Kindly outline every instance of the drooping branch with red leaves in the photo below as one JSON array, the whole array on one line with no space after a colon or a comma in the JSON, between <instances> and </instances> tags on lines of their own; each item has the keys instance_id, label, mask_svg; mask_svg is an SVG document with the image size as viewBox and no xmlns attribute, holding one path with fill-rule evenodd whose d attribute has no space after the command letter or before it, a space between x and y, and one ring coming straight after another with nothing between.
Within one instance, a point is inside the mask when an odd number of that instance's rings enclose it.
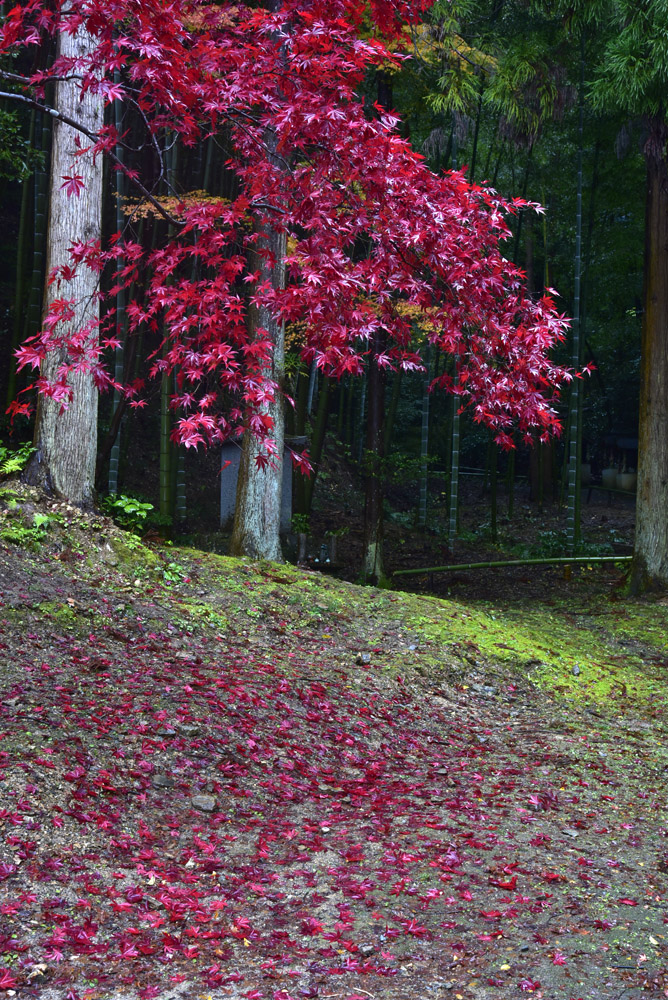
<instances>
[{"instance_id":1,"label":"drooping branch with red leaves","mask_svg":"<svg viewBox=\"0 0 668 1000\"><path fill-rule=\"evenodd\" d=\"M380 361L389 367L418 367L422 363L412 348L413 323L421 323L431 343L458 359L459 376L456 388L442 375L434 386L457 392L477 419L495 430L499 443L510 444L509 429L517 426L526 436L559 432L553 399L569 373L549 360L549 350L563 337L566 324L548 295L535 302L526 291L523 273L503 256L509 215L525 206L519 201L506 203L491 190L469 185L461 172L435 175L396 130L397 119L377 108L371 117L358 92L367 72L400 58L378 40L360 37L359 5L347 0L287 0L274 13L242 2L212 4L198 0L88 0L71 9L60 0L47 9L37 0L10 9L0 32L0 54L14 54L83 24L97 42L87 65L70 65L61 59L28 78L5 73L19 98L47 107L48 81L75 74L82 87L124 104L145 129L145 142L160 153L160 137L167 128L185 148L224 132L237 195L231 200L194 195L165 201L158 193L163 167L150 182L120 161L115 150L131 141L110 125L81 139L142 186L138 194L170 219L169 236L150 251L118 233L107 246L74 246L71 266L115 269L110 295L120 286L142 288L144 293L127 307L131 336L145 327L165 337L152 372L177 371L177 438L187 446L220 440L249 427L262 439L272 436L261 407L279 388L266 376L269 339L248 333L247 312L254 304L279 320L304 327L304 354L330 375L359 372L373 335L382 330L387 351ZM113 344L113 308L105 312L99 341L66 326L68 270L51 276L63 292L39 334L19 350L19 365L36 367L56 345L69 347L55 384L38 383L40 391L67 399L67 375L79 366L88 366L100 387L113 385L103 355ZM278 290L249 268L270 229L288 237L287 286ZM405 3L377 0L372 11L387 37L408 13ZM67 181L75 198L78 175L74 164ZM275 147L269 156L265 137L271 132Z\"/></svg>"}]
</instances>

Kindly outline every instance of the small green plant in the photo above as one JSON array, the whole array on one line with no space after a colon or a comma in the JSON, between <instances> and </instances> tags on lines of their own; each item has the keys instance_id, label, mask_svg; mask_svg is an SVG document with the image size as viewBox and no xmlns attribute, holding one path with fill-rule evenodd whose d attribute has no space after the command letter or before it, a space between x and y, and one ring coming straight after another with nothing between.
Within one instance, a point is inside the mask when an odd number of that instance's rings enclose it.
<instances>
[{"instance_id":1,"label":"small green plant","mask_svg":"<svg viewBox=\"0 0 668 1000\"><path fill-rule=\"evenodd\" d=\"M187 572L176 562L169 562L165 567L163 571L163 578L166 583L171 584L177 584L187 579Z\"/></svg>"},{"instance_id":2,"label":"small green plant","mask_svg":"<svg viewBox=\"0 0 668 1000\"><path fill-rule=\"evenodd\" d=\"M0 537L5 541L34 550L36 550L44 540L51 525L62 521L61 516L54 514L50 515L36 512L30 523L19 521L9 524L0 531ZM10 505L10 509L14 509L17 505Z\"/></svg>"},{"instance_id":3,"label":"small green plant","mask_svg":"<svg viewBox=\"0 0 668 1000\"><path fill-rule=\"evenodd\" d=\"M153 510L154 511L148 515L146 526L162 534L170 533L173 525L173 519L170 515L161 513L159 511Z\"/></svg>"},{"instance_id":4,"label":"small green plant","mask_svg":"<svg viewBox=\"0 0 668 1000\"><path fill-rule=\"evenodd\" d=\"M296 513L292 515L292 529L295 534L308 534L310 530L310 520L309 515L302 513Z\"/></svg>"},{"instance_id":5,"label":"small green plant","mask_svg":"<svg viewBox=\"0 0 668 1000\"><path fill-rule=\"evenodd\" d=\"M21 472L36 449L30 443L25 443L17 449L13 450L0 445L0 476L10 476Z\"/></svg>"},{"instance_id":6,"label":"small green plant","mask_svg":"<svg viewBox=\"0 0 668 1000\"><path fill-rule=\"evenodd\" d=\"M101 506L105 512L109 514L118 525L131 531L136 534L141 534L145 528L148 516L154 509L153 505L135 498L124 495L110 495L102 501Z\"/></svg>"}]
</instances>

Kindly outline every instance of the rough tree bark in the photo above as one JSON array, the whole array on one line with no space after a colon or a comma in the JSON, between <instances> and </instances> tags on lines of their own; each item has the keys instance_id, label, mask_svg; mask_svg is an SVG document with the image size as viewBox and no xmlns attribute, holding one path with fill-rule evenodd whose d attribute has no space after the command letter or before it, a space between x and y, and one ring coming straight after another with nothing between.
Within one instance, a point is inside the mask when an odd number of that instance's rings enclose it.
<instances>
[{"instance_id":1,"label":"rough tree bark","mask_svg":"<svg viewBox=\"0 0 668 1000\"><path fill-rule=\"evenodd\" d=\"M383 585L386 581L383 565L383 520L385 433L385 373L377 363L378 354L383 353L386 338L384 334L376 333L370 343L367 384L368 394L368 407L364 461L365 493L363 551L361 577L364 582ZM391 74L379 70L377 77L378 106L391 111L393 100Z\"/></svg>"},{"instance_id":2,"label":"rough tree bark","mask_svg":"<svg viewBox=\"0 0 668 1000\"><path fill-rule=\"evenodd\" d=\"M644 310L642 328L640 409L639 422L639 456L635 545L630 587L634 593L668 586L668 168L666 159L668 136L668 126L663 118L652 121L651 133L646 148L647 182L646 197Z\"/></svg>"},{"instance_id":3,"label":"rough tree bark","mask_svg":"<svg viewBox=\"0 0 668 1000\"><path fill-rule=\"evenodd\" d=\"M265 411L272 417L276 454L271 463L263 468L258 468L256 460L263 450L262 444L249 431L244 434L237 486L236 505L230 550L232 555L244 555L254 559L282 560L280 537L283 468L284 420L283 398L279 389L272 403L267 403ZM281 387L283 382L284 368L284 326L276 322L266 309L250 307L248 320L251 338L259 328L266 331L273 345L272 364L268 375ZM261 238L258 248L270 251L271 261L259 256L253 268L260 271L260 283L270 280L276 289L284 287L285 271L286 235L273 230Z\"/></svg>"},{"instance_id":4,"label":"rough tree bark","mask_svg":"<svg viewBox=\"0 0 668 1000\"><path fill-rule=\"evenodd\" d=\"M95 472L98 394L90 374L83 372L69 377L74 399L62 414L60 403L42 395L38 400L34 441L36 452L26 471L27 480L80 505L92 504ZM47 255L47 272L70 262L69 248L76 243L101 239L102 157L93 158L90 154L79 156L75 142L76 132L67 125L55 120L53 137ZM75 316L70 325L72 329L82 328L99 317L98 274L83 266L64 290L53 284L46 288L44 308L47 313L53 300L64 294L75 302ZM82 124L89 132L97 133L103 125L103 105L101 97L88 93L82 94L77 80L63 80L56 85L55 104L57 110ZM93 49L94 39L81 28L74 36L64 33L59 36L58 55L75 58L84 57ZM85 178L85 187L78 196L68 197L63 185L63 175L71 175L73 170ZM42 364L41 375L52 380L64 358L59 352L52 352Z\"/></svg>"},{"instance_id":5,"label":"rough tree bark","mask_svg":"<svg viewBox=\"0 0 668 1000\"><path fill-rule=\"evenodd\" d=\"M386 582L383 566L383 510L384 488L384 424L385 374L377 359L381 349L382 334L376 333L369 358L368 383L368 406L366 436L366 447L364 459L365 483L364 534L362 576L364 582L382 585Z\"/></svg>"}]
</instances>

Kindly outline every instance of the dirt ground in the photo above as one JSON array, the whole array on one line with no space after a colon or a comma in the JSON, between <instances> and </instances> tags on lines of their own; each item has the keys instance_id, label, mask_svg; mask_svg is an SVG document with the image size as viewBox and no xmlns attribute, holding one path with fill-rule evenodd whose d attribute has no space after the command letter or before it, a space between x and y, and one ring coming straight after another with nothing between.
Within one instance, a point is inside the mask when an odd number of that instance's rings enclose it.
<instances>
[{"instance_id":1,"label":"dirt ground","mask_svg":"<svg viewBox=\"0 0 668 1000\"><path fill-rule=\"evenodd\" d=\"M196 998L410 1000L427 997L487 1000L531 995L549 1000L615 1000L668 995L668 829L666 824L668 605L662 600L627 602L616 588L620 570L578 571L569 582L553 576L528 577L526 594L516 576L489 573L472 594L466 582L443 582L444 598L364 588L287 565L252 564L174 547L146 547L99 518L11 486L0 498L0 995L81 1000Z\"/></svg>"},{"instance_id":2,"label":"dirt ground","mask_svg":"<svg viewBox=\"0 0 668 1000\"><path fill-rule=\"evenodd\" d=\"M458 533L452 549L448 542L449 498L446 481L432 474L429 479L427 526L418 529L419 488L415 482L388 483L384 551L385 570L390 578L396 571L460 563L566 555L567 509L558 495L547 494L542 504L533 500L527 479L519 479L514 485L512 510L504 480L498 484L496 538L492 539L490 491L482 475L461 474ZM322 544L331 545L330 531L339 532L336 544L337 576L356 582L362 561L363 523L363 483L355 467L329 450L325 465L325 481L317 483L317 503L311 518L310 555L317 558ZM455 572L397 578L402 588L445 596L453 594L473 599L495 599L502 584L527 597L546 597L563 575L563 569L526 567L492 572ZM629 555L633 549L635 502L633 494L596 488L582 490L581 529L583 555Z\"/></svg>"}]
</instances>

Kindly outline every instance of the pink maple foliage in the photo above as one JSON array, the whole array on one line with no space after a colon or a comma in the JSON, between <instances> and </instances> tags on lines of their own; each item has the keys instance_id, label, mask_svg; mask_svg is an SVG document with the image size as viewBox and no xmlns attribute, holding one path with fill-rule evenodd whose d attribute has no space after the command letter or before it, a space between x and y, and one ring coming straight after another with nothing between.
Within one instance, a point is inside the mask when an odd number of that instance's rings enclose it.
<instances>
[{"instance_id":1,"label":"pink maple foliage","mask_svg":"<svg viewBox=\"0 0 668 1000\"><path fill-rule=\"evenodd\" d=\"M548 351L563 337L566 324L548 292L536 301L527 292L523 273L503 255L509 216L527 205L503 200L493 190L469 184L462 172L433 173L397 131L397 117L378 108L370 116L358 92L366 73L401 59L376 37L364 38L359 29L360 5L350 0L286 0L272 11L240 2L93 0L74 5L57 0L46 10L40 0L28 0L10 10L0 31L0 54L15 54L61 32L83 26L96 41L93 55L74 64L61 58L23 81L24 92L41 104L49 81L76 71L83 89L140 110L147 144L157 145L166 127L188 148L224 130L232 152L225 167L236 176L234 199L188 196L166 207L142 185L155 210L170 218L170 236L150 250L118 232L104 248L94 243L71 248L71 263L52 276L60 292L40 332L18 350L19 365L37 369L48 352L65 348L63 362L53 381L37 380L37 388L67 406L72 396L67 377L74 370L89 370L100 389L115 384L105 365L105 353L116 344L112 300L97 329L71 330L67 286L76 267L112 272L110 296L136 282L145 291L127 306L130 334L147 329L165 341L153 360L153 374L176 372L177 386L172 402L179 415L175 435L188 447L223 439L248 427L271 448L272 425L263 408L279 390L269 374L272 340L265 328L249 334L248 310L256 305L274 320L303 330L302 354L329 374L360 373L372 339L380 333L386 346L377 361L388 368L421 368L412 340L416 323L433 345L457 359L457 379L441 374L432 385L456 393L477 420L493 428L501 445L513 446L509 431L516 426L527 438L559 432L553 401L568 373L549 360ZM373 0L372 16L389 37L427 5L395 0ZM276 288L265 274L276 265L265 238L274 232L288 238L286 288ZM121 137L111 124L84 140L98 153L113 156ZM69 195L77 195L82 179L73 169L62 181ZM142 404L137 385L122 387L135 407ZM115 161L132 182L142 183L134 168ZM264 273L248 263L253 254L265 263ZM25 412L25 403L14 403L13 412Z\"/></svg>"}]
</instances>

